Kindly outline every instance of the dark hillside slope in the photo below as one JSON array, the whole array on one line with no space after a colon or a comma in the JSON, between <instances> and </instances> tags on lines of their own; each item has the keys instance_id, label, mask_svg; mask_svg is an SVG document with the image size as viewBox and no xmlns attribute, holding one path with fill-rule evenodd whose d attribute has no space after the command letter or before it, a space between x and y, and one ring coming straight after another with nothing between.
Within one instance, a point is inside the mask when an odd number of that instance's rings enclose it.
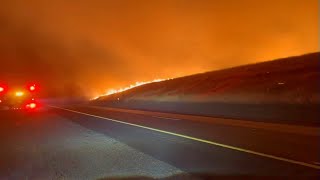
<instances>
[{"instance_id":1,"label":"dark hillside slope","mask_svg":"<svg viewBox=\"0 0 320 180\"><path fill-rule=\"evenodd\" d=\"M124 92L100 98L93 103L108 106L171 112L235 118L242 118L256 120L263 120L288 123L297 123L318 124L319 114L318 110L320 99L320 53L307 54L307 55L292 57L242 66L221 70L192 75L161 82L144 85Z\"/></svg>"}]
</instances>

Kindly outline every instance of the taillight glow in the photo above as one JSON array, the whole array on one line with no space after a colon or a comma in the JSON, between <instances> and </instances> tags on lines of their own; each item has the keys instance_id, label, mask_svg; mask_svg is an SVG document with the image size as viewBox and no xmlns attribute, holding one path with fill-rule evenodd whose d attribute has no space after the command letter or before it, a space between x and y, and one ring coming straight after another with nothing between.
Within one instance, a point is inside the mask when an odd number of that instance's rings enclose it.
<instances>
[{"instance_id":1,"label":"taillight glow","mask_svg":"<svg viewBox=\"0 0 320 180\"><path fill-rule=\"evenodd\" d=\"M37 90L37 88L35 84L31 84L33 85L28 85L28 87L27 87L30 92L33 92Z\"/></svg>"},{"instance_id":2,"label":"taillight glow","mask_svg":"<svg viewBox=\"0 0 320 180\"><path fill-rule=\"evenodd\" d=\"M30 103L29 106L31 109L36 108L36 104L34 103Z\"/></svg>"},{"instance_id":3,"label":"taillight glow","mask_svg":"<svg viewBox=\"0 0 320 180\"><path fill-rule=\"evenodd\" d=\"M0 83L0 94L5 93L7 92L8 88L9 87L5 84Z\"/></svg>"},{"instance_id":4,"label":"taillight glow","mask_svg":"<svg viewBox=\"0 0 320 180\"><path fill-rule=\"evenodd\" d=\"M36 89L34 85L32 86L30 86L29 89L30 91L34 91Z\"/></svg>"},{"instance_id":5,"label":"taillight glow","mask_svg":"<svg viewBox=\"0 0 320 180\"><path fill-rule=\"evenodd\" d=\"M30 103L26 105L26 109L35 109L37 106L37 104L35 103Z\"/></svg>"},{"instance_id":6,"label":"taillight glow","mask_svg":"<svg viewBox=\"0 0 320 180\"><path fill-rule=\"evenodd\" d=\"M30 82L26 84L26 89L31 92L35 92L39 90L39 87L37 83L33 82L30 83Z\"/></svg>"}]
</instances>

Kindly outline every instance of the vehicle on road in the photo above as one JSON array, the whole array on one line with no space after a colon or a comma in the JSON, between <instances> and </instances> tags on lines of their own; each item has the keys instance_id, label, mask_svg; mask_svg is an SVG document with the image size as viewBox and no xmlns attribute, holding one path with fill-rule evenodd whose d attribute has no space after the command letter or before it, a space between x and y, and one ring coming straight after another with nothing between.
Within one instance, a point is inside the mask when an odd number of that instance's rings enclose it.
<instances>
[{"instance_id":1,"label":"vehicle on road","mask_svg":"<svg viewBox=\"0 0 320 180\"><path fill-rule=\"evenodd\" d=\"M38 108L39 104L36 99L37 97L36 95L38 90L38 86L34 83L23 86L9 86L6 84L2 83L1 85L0 83L0 109L5 110L17 110L22 109L33 110L37 108Z\"/></svg>"}]
</instances>

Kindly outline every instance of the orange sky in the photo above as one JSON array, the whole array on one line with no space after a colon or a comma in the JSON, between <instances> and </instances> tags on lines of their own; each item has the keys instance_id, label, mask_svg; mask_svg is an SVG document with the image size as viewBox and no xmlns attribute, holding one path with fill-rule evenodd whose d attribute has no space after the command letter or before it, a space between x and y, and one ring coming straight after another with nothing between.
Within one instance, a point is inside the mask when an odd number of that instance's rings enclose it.
<instances>
[{"instance_id":1,"label":"orange sky","mask_svg":"<svg viewBox=\"0 0 320 180\"><path fill-rule=\"evenodd\" d=\"M181 76L206 71L214 70L244 64L319 51L319 29L318 0L151 0L54 0L50 1L42 0L3 0L0 7L0 54L1 68L0 77L8 81L20 79L35 79L56 90L61 89L60 85L65 84L76 89L86 87L88 92L93 93L101 92L109 88L117 88L138 81Z\"/></svg>"}]
</instances>

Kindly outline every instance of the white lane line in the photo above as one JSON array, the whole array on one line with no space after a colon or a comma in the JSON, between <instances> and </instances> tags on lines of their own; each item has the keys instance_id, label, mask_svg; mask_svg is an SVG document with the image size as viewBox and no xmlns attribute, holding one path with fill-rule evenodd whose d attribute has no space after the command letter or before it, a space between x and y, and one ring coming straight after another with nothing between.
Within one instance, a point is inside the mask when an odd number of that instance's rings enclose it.
<instances>
[{"instance_id":1,"label":"white lane line","mask_svg":"<svg viewBox=\"0 0 320 180\"><path fill-rule=\"evenodd\" d=\"M172 118L168 117L156 116L150 116L152 117L164 119L173 120L178 121L182 119Z\"/></svg>"},{"instance_id":2,"label":"white lane line","mask_svg":"<svg viewBox=\"0 0 320 180\"><path fill-rule=\"evenodd\" d=\"M237 147L220 143L215 142L207 140L181 134L171 132L159 129L149 127L131 123L126 122L109 118L104 117L90 114L82 112L64 108L59 107L55 106L48 106L50 107L67 111L84 115L97 118L111 121L136 127L137 127L167 134L192 140L204 143L221 147L233 150L242 152L259 156L263 157L277 160L290 163L299 165L316 169L320 169L320 166L300 161L285 158L263 153L258 152Z\"/></svg>"}]
</instances>

